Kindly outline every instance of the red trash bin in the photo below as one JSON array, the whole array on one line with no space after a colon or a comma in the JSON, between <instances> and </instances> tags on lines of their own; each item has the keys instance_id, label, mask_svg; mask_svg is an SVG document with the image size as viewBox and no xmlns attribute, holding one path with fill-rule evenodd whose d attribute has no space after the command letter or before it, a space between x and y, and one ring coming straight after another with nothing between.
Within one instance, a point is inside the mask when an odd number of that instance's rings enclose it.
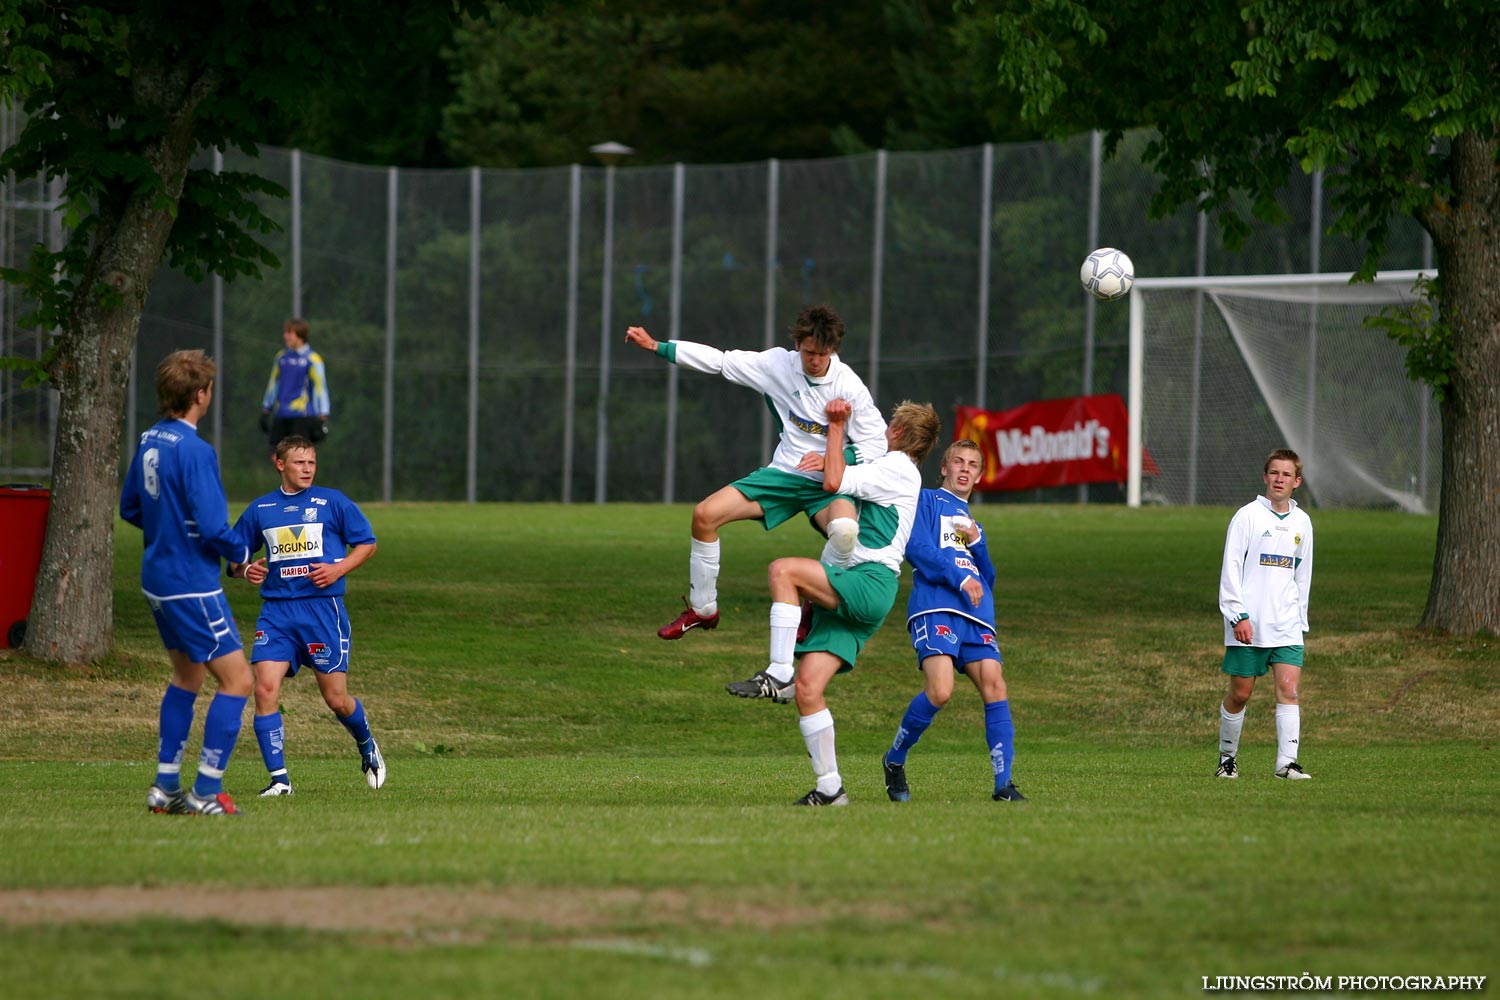
<instances>
[{"instance_id":1,"label":"red trash bin","mask_svg":"<svg viewBox=\"0 0 1500 1000\"><path fill-rule=\"evenodd\" d=\"M23 640L41 557L50 503L50 490L36 484L7 484L0 487L0 648L18 648Z\"/></svg>"}]
</instances>

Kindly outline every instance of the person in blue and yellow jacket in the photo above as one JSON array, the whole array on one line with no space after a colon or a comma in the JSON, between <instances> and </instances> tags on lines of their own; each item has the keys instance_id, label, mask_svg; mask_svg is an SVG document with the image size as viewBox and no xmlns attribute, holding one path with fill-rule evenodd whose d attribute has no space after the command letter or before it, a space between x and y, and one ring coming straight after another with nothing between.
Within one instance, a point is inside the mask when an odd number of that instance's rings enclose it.
<instances>
[{"instance_id":1,"label":"person in blue and yellow jacket","mask_svg":"<svg viewBox=\"0 0 1500 1000\"><path fill-rule=\"evenodd\" d=\"M324 359L308 345L310 327L305 319L291 318L284 323L283 334L285 349L276 355L263 399L260 426L267 435L272 453L280 441L289 436L302 436L315 443L327 437L330 403Z\"/></svg>"}]
</instances>

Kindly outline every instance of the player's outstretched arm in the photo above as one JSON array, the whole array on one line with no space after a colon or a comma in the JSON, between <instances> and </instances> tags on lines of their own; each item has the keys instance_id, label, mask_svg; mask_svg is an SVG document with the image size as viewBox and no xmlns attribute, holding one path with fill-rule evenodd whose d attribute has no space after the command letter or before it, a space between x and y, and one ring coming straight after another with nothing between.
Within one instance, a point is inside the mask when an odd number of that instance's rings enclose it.
<instances>
[{"instance_id":1,"label":"player's outstretched arm","mask_svg":"<svg viewBox=\"0 0 1500 1000\"><path fill-rule=\"evenodd\" d=\"M626 342L634 345L645 351L656 353L659 342L649 334L643 327L632 326L627 328L625 338Z\"/></svg>"}]
</instances>

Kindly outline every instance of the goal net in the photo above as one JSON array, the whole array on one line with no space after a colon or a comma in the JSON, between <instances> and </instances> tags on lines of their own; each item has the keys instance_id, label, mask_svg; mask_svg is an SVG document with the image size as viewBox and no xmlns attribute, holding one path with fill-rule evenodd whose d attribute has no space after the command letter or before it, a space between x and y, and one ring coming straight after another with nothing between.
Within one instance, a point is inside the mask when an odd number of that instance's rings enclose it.
<instances>
[{"instance_id":1,"label":"goal net","mask_svg":"<svg viewBox=\"0 0 1500 1000\"><path fill-rule=\"evenodd\" d=\"M1387 306L1413 302L1418 271L1383 272L1374 283L1349 284L1349 274L1137 279L1130 295L1130 449L1128 503L1241 505L1264 489L1260 477L1263 458L1276 447L1291 447L1304 464L1303 502L1322 507L1397 508L1414 512L1436 510L1441 439L1437 409L1429 387L1407 379L1403 347L1364 322ZM1141 447L1150 455L1159 474L1142 477Z\"/></svg>"}]
</instances>

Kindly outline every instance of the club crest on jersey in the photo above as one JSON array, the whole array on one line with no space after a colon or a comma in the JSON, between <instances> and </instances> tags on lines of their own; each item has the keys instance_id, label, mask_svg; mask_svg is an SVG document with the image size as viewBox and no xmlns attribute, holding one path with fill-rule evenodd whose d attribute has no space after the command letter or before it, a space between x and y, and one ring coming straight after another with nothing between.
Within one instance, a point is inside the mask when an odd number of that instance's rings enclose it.
<instances>
[{"instance_id":1,"label":"club crest on jersey","mask_svg":"<svg viewBox=\"0 0 1500 1000\"><path fill-rule=\"evenodd\" d=\"M310 658L315 665L322 666L326 666L329 661L329 646L325 643L319 642L307 643L307 651Z\"/></svg>"},{"instance_id":2,"label":"club crest on jersey","mask_svg":"<svg viewBox=\"0 0 1500 1000\"><path fill-rule=\"evenodd\" d=\"M302 520L305 522L315 522L318 518L318 512L316 508L305 508L302 513Z\"/></svg>"},{"instance_id":3,"label":"club crest on jersey","mask_svg":"<svg viewBox=\"0 0 1500 1000\"><path fill-rule=\"evenodd\" d=\"M1302 537L1300 531L1294 535L1294 545L1301 545Z\"/></svg>"}]
</instances>

